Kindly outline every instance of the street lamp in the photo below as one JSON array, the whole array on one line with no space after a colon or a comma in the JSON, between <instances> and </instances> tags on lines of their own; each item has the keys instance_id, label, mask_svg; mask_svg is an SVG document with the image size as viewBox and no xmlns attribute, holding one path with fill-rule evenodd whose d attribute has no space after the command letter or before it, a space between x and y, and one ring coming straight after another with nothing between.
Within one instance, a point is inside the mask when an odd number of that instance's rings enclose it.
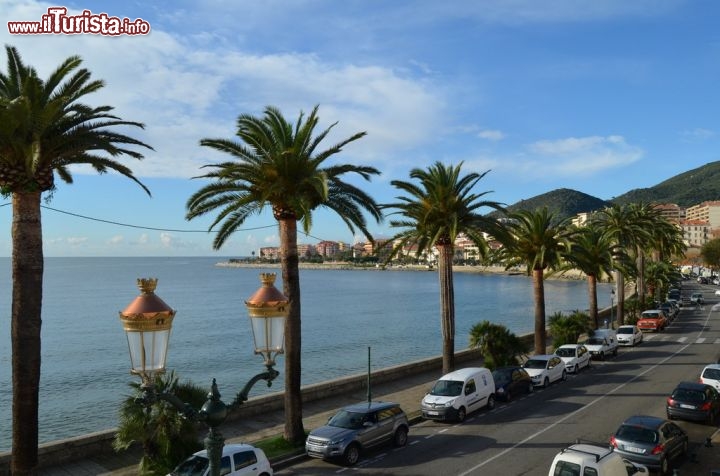
<instances>
[{"instance_id":1,"label":"street lamp","mask_svg":"<svg viewBox=\"0 0 720 476\"><path fill-rule=\"evenodd\" d=\"M196 410L171 393L156 391L154 377L165 372L165 365L173 319L176 312L155 294L157 279L137 279L141 294L119 314L127 337L131 363L131 373L142 377L141 394L135 401L147 407L160 400L169 403L186 418L205 423L210 428L204 441L210 467L210 476L219 476L224 439L218 428L227 416L229 408L220 398L216 381L213 377L208 399L200 410ZM255 345L255 353L263 355L266 371L251 378L238 395L234 404L242 404L254 384L260 380L266 380L268 387L279 374L274 368L275 356L283 352L285 320L287 316L288 299L274 287L275 273L262 273L261 278L263 285L246 303L250 317Z\"/></svg>"},{"instance_id":2,"label":"street lamp","mask_svg":"<svg viewBox=\"0 0 720 476\"><path fill-rule=\"evenodd\" d=\"M614 311L613 307L614 305L615 289L611 287L610 306L610 324L609 328L613 326L614 315Z\"/></svg>"}]
</instances>

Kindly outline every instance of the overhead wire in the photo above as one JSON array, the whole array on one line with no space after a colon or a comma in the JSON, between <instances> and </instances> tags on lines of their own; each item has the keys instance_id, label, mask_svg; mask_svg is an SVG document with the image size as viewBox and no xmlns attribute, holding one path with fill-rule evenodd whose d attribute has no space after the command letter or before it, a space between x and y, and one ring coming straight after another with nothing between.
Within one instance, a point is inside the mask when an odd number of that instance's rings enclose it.
<instances>
[{"instance_id":1,"label":"overhead wire","mask_svg":"<svg viewBox=\"0 0 720 476\"><path fill-rule=\"evenodd\" d=\"M45 205L41 205L41 208L87 220L110 224L125 227L155 231L173 232L180 233L217 233L217 230L204 230L182 229L178 229L159 227L154 227L124 223L116 221L93 217L63 210L51 207ZM238 231L251 231L276 227L277 223L276 224L244 228ZM306 236L321 241L325 241L320 238L314 236L308 233L301 231L301 233ZM8 206L11 203L2 203L0 207Z\"/></svg>"}]
</instances>

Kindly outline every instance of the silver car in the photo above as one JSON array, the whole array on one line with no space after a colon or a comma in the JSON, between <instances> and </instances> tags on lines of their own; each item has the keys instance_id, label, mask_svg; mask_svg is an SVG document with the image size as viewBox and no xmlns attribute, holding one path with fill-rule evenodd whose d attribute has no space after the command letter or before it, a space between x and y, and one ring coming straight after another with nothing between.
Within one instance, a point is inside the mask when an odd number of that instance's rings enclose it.
<instances>
[{"instance_id":1,"label":"silver car","mask_svg":"<svg viewBox=\"0 0 720 476\"><path fill-rule=\"evenodd\" d=\"M610 444L614 447L615 451L628 460L645 465L649 468L658 471L663 475L667 474L672 460L687 453L688 445L688 434L674 423L658 417L640 415L630 417L622 423L610 440Z\"/></svg>"},{"instance_id":2,"label":"silver car","mask_svg":"<svg viewBox=\"0 0 720 476\"><path fill-rule=\"evenodd\" d=\"M325 459L339 459L349 466L354 465L359 459L361 452L368 448L391 442L396 446L404 446L407 442L409 425L406 415L397 403L385 402L357 403L344 408L330 418L326 425L311 431L305 445L307 456Z\"/></svg>"}]
</instances>

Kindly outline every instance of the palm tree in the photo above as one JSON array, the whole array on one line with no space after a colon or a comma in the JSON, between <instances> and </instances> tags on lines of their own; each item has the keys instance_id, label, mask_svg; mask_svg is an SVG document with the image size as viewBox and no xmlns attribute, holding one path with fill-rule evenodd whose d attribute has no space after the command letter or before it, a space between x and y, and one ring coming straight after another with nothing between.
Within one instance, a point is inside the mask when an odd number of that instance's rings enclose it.
<instances>
[{"instance_id":1,"label":"palm tree","mask_svg":"<svg viewBox=\"0 0 720 476\"><path fill-rule=\"evenodd\" d=\"M105 84L99 80L91 80L91 74L86 68L79 69L82 60L76 56L69 57L44 81L33 68L25 65L15 47L6 46L7 71L0 73L0 189L4 195L11 195L13 210L12 239L12 275L13 291L11 319L13 407L12 411L13 431L11 473L17 476L30 474L37 463L38 417L41 347L41 313L43 270L42 228L40 203L43 192L55 192L55 174L66 183L73 183L69 167L78 164L89 165L100 174L112 170L135 181L149 194L149 190L133 176L131 170L113 159L122 155L141 160L142 154L125 147L129 145L151 148L146 144L113 130L117 127L144 127L141 123L125 121L111 114L111 106L93 107L79 102L86 96L101 89Z\"/></svg>"},{"instance_id":2,"label":"palm tree","mask_svg":"<svg viewBox=\"0 0 720 476\"><path fill-rule=\"evenodd\" d=\"M394 180L390 183L406 194L396 197L399 202L383 205L383 209L395 209L389 215L398 215L403 218L390 221L390 226L403 229L389 240L394 244L388 260L412 246L417 257L435 248L438 254L437 266L439 279L442 343L442 370L444 375L454 369L455 308L452 263L455 241L460 233L465 234L484 254L488 248L485 232L497 237L502 230L496 219L477 213L480 208L487 207L497 210L503 209L499 203L480 199L489 192L473 193L474 186L489 172L461 175L462 163L456 166L446 165L437 162L425 170L415 168L410 171L410 177L418 183Z\"/></svg>"},{"instance_id":3,"label":"palm tree","mask_svg":"<svg viewBox=\"0 0 720 476\"><path fill-rule=\"evenodd\" d=\"M637 215L630 206L614 204L599 211L594 215L592 220L608 235L612 243L612 250L614 257L618 257L624 252L630 254L636 252L638 246L648 235L645 224L637 221ZM617 319L618 325L624 325L625 276L628 272L626 267L623 271L618 259L614 265L617 302Z\"/></svg>"},{"instance_id":4,"label":"palm tree","mask_svg":"<svg viewBox=\"0 0 720 476\"><path fill-rule=\"evenodd\" d=\"M469 346L472 348L478 348L482 354L484 359L484 366L492 370L499 367L517 364L518 357L527 353L526 344L516 335L508 330L505 326L485 320L473 326L470 331Z\"/></svg>"},{"instance_id":5,"label":"palm tree","mask_svg":"<svg viewBox=\"0 0 720 476\"><path fill-rule=\"evenodd\" d=\"M587 277L590 319L596 330L599 326L597 296L597 283L603 276L611 276L613 264L612 248L610 239L596 224L590 223L588 225L578 229L577 233L571 239L569 252L563 256L567 263L562 269L576 269L583 272Z\"/></svg>"},{"instance_id":6,"label":"palm tree","mask_svg":"<svg viewBox=\"0 0 720 476\"><path fill-rule=\"evenodd\" d=\"M305 437L302 420L301 379L301 309L297 238L297 222L301 220L305 232L309 232L312 224L312 211L320 207L332 210L342 219L353 233L357 227L372 242L362 210L366 211L379 222L382 218L380 209L373 199L361 189L342 180L345 174L357 174L365 180L381 172L372 167L349 165L325 165L325 161L341 151L344 146L363 137L365 132L357 133L325 150L317 150L336 123L312 137L319 120L317 105L306 119L302 112L294 126L284 118L279 110L268 106L261 117L243 114L238 117L236 134L240 141L224 139L201 139L200 145L229 154L234 160L217 164L205 165L213 170L199 178L214 179L188 198L186 219L190 220L216 210L220 211L208 229L220 225L213 243L213 249L220 249L227 239L253 214L259 214L269 205L279 226L281 265L284 293L289 300L289 309L285 331L285 439L293 443L301 443Z\"/></svg>"},{"instance_id":7,"label":"palm tree","mask_svg":"<svg viewBox=\"0 0 720 476\"><path fill-rule=\"evenodd\" d=\"M134 389L133 395L126 398L120 409L118 428L113 441L113 448L117 451L128 450L134 443L142 443L143 455L138 466L138 474L144 475L167 474L171 471L188 455L200 450L202 446L198 440L197 425L194 420L186 418L172 406L163 400L157 400L148 407L137 404L137 395L141 390L142 383L134 382L129 385ZM207 391L189 381L180 383L174 372L164 375L156 375L154 384L156 391L175 395L180 401L185 402L192 408L201 408L206 400Z\"/></svg>"},{"instance_id":8,"label":"palm tree","mask_svg":"<svg viewBox=\"0 0 720 476\"><path fill-rule=\"evenodd\" d=\"M508 230L508 235L499 254L507 269L519 265L524 265L528 275L532 275L535 308L534 317L535 329L534 350L535 354L546 354L546 332L544 278L546 269L553 271L560 269L563 261L563 256L570 248L569 240L575 232L569 225L570 218L559 221L545 207L534 211L522 210L509 214L506 226Z\"/></svg>"}]
</instances>

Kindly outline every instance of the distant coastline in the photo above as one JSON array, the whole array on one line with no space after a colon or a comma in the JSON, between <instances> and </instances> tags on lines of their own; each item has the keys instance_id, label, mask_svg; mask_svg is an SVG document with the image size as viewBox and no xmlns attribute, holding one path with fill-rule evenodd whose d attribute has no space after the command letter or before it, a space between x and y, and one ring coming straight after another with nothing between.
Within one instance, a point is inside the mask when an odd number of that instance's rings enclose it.
<instances>
[{"instance_id":1,"label":"distant coastline","mask_svg":"<svg viewBox=\"0 0 720 476\"><path fill-rule=\"evenodd\" d=\"M346 262L314 263L301 263L299 265L300 269L333 270L383 271L388 270L411 271L436 271L438 268L431 268L422 265L380 266L359 266ZM502 266L480 266L458 265L453 267L453 272L459 272L485 274L526 275L525 269L514 268L509 270ZM236 262L225 261L216 263L216 266L221 267L254 268L280 268L280 263L266 263ZM571 270L561 275L556 275L548 276L548 279L585 279L586 276L581 272L576 270Z\"/></svg>"}]
</instances>

